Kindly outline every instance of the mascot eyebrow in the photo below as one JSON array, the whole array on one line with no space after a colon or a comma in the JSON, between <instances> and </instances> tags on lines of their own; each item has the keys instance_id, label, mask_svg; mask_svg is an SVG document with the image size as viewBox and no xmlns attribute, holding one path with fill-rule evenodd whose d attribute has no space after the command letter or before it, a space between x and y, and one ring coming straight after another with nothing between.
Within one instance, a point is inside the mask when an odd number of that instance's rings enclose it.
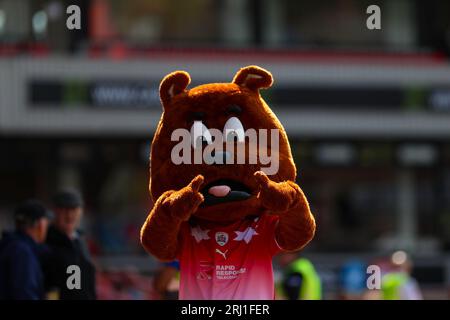
<instances>
[{"instance_id":1,"label":"mascot eyebrow","mask_svg":"<svg viewBox=\"0 0 450 320\"><path fill-rule=\"evenodd\" d=\"M242 109L239 105L233 104L231 105L229 105L226 109L226 113L229 114L240 115L242 111Z\"/></svg>"},{"instance_id":2,"label":"mascot eyebrow","mask_svg":"<svg viewBox=\"0 0 450 320\"><path fill-rule=\"evenodd\" d=\"M233 104L230 105L226 107L225 113L229 115L240 115L242 111L242 109L239 105ZM191 112L189 115L189 120L192 121L199 121L204 119L206 115L206 113L204 112Z\"/></svg>"},{"instance_id":3,"label":"mascot eyebrow","mask_svg":"<svg viewBox=\"0 0 450 320\"><path fill-rule=\"evenodd\" d=\"M205 117L206 113L204 112L191 112L189 115L190 120L201 120Z\"/></svg>"}]
</instances>

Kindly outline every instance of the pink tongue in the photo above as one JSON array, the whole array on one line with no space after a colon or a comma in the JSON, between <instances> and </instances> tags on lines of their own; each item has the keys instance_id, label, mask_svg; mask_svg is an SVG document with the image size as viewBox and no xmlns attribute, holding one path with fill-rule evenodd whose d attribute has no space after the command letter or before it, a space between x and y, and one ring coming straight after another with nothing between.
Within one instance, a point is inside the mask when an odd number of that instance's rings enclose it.
<instances>
[{"instance_id":1,"label":"pink tongue","mask_svg":"<svg viewBox=\"0 0 450 320\"><path fill-rule=\"evenodd\" d=\"M229 186L225 185L220 185L218 186L214 186L210 188L209 188L208 192L212 195L216 196L217 197L225 197L231 190L231 188Z\"/></svg>"}]
</instances>

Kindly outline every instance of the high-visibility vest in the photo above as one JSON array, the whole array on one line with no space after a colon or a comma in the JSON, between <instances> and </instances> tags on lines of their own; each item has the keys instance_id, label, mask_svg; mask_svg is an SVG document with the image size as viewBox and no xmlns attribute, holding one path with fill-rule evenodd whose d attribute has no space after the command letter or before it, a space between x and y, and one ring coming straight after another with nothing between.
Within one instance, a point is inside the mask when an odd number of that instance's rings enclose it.
<instances>
[{"instance_id":1,"label":"high-visibility vest","mask_svg":"<svg viewBox=\"0 0 450 320\"><path fill-rule=\"evenodd\" d=\"M309 260L304 258L301 258L294 261L289 267L288 273L298 273L302 275L302 285L299 292L299 300L320 300L322 296L321 280L315 269L313 265Z\"/></svg>"},{"instance_id":2,"label":"high-visibility vest","mask_svg":"<svg viewBox=\"0 0 450 320\"><path fill-rule=\"evenodd\" d=\"M400 290L408 281L408 275L404 273L388 273L382 277L382 287L381 289L384 300L401 300Z\"/></svg>"}]
</instances>

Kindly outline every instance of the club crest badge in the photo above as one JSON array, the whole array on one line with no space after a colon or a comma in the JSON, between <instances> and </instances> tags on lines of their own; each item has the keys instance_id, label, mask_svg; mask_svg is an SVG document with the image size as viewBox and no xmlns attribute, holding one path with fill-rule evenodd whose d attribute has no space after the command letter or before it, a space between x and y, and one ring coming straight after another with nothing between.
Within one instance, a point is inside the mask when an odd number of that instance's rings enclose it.
<instances>
[{"instance_id":1,"label":"club crest badge","mask_svg":"<svg viewBox=\"0 0 450 320\"><path fill-rule=\"evenodd\" d=\"M215 239L218 245L223 246L228 242L229 237L227 233L225 232L217 232L215 235Z\"/></svg>"}]
</instances>

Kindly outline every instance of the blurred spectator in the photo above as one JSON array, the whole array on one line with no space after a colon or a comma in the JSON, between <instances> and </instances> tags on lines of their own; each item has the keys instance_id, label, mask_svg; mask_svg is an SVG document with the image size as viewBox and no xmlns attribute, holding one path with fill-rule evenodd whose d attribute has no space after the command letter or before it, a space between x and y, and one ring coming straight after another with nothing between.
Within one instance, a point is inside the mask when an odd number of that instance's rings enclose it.
<instances>
[{"instance_id":1,"label":"blurred spectator","mask_svg":"<svg viewBox=\"0 0 450 320\"><path fill-rule=\"evenodd\" d=\"M57 293L59 299L64 300L92 300L96 299L96 292L95 277L96 271L86 246L82 238L82 232L78 229L82 215L83 209L83 199L76 191L61 191L55 195L53 202L55 217L54 223L50 226L47 239L47 244L50 249L50 253L45 260L44 269L47 289ZM81 289L69 289L66 284L68 276L67 269L71 265L76 265L80 268L81 276Z\"/></svg>"},{"instance_id":2,"label":"blurred spectator","mask_svg":"<svg viewBox=\"0 0 450 320\"><path fill-rule=\"evenodd\" d=\"M417 282L411 275L412 267L412 263L407 254L403 251L397 251L391 256L392 270L382 277L382 296L384 300L422 300L423 298Z\"/></svg>"},{"instance_id":3,"label":"blurred spectator","mask_svg":"<svg viewBox=\"0 0 450 320\"><path fill-rule=\"evenodd\" d=\"M320 300L322 297L322 289L321 280L312 263L307 258L298 258L297 253L287 252L281 254L279 257L279 264L285 269L281 285L282 296L289 300Z\"/></svg>"},{"instance_id":4,"label":"blurred spectator","mask_svg":"<svg viewBox=\"0 0 450 320\"><path fill-rule=\"evenodd\" d=\"M14 215L16 228L15 232L5 232L0 243L0 299L27 300L39 300L44 299L45 295L44 284L44 278L39 259L43 249L41 245L45 240L50 216L50 212L39 202L35 200L28 200L17 208Z\"/></svg>"},{"instance_id":5,"label":"blurred spectator","mask_svg":"<svg viewBox=\"0 0 450 320\"><path fill-rule=\"evenodd\" d=\"M173 261L168 263L164 263L161 267L157 272L154 279L153 284L154 289L158 295L157 299L166 300L174 300L178 299L179 283L179 261Z\"/></svg>"},{"instance_id":6,"label":"blurred spectator","mask_svg":"<svg viewBox=\"0 0 450 320\"><path fill-rule=\"evenodd\" d=\"M340 290L340 299L347 300L358 300L362 299L365 292L367 288L366 281L367 274L366 273L366 265L362 261L354 259L347 262L340 268L339 278Z\"/></svg>"}]
</instances>

